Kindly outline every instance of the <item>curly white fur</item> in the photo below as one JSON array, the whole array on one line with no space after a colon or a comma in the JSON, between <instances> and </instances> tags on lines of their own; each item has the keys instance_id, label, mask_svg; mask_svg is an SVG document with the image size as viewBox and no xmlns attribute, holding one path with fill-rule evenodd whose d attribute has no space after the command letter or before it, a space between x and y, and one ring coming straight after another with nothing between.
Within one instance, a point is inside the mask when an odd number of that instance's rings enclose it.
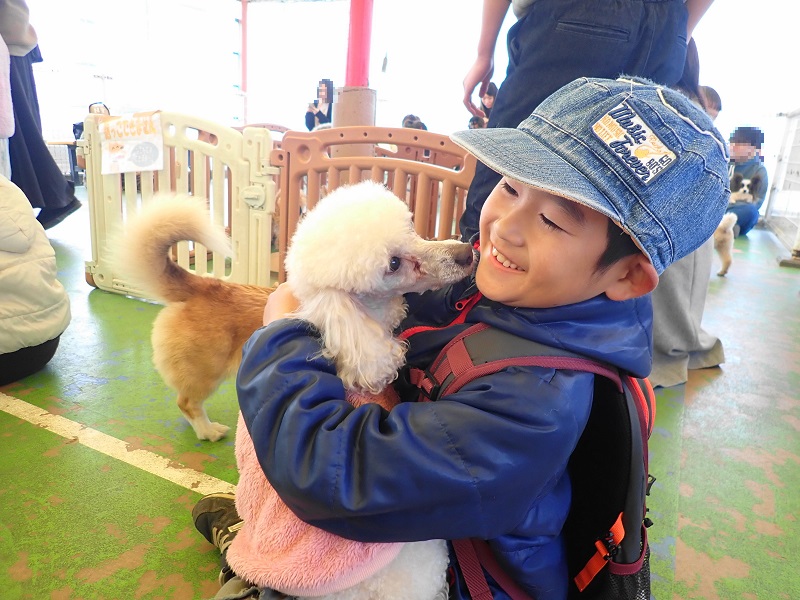
<instances>
[{"instance_id":1,"label":"curly white fur","mask_svg":"<svg viewBox=\"0 0 800 600\"><path fill-rule=\"evenodd\" d=\"M323 336L324 355L336 362L338 374L348 389L377 393L392 381L404 360L405 345L392 334L407 312L402 294L435 289L459 280L468 274L472 260L472 250L465 244L454 241L426 241L415 232L410 211L405 203L378 183L364 182L357 185L337 189L318 203L299 224L286 258L287 280L301 304L295 315L314 324Z\"/></svg>"}]
</instances>

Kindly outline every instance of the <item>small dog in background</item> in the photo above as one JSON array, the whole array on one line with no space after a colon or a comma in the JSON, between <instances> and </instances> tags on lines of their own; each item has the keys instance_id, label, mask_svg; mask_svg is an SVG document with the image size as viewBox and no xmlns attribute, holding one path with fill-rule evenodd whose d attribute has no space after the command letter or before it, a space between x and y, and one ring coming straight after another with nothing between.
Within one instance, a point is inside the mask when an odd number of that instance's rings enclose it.
<instances>
[{"instance_id":1,"label":"small dog in background","mask_svg":"<svg viewBox=\"0 0 800 600\"><path fill-rule=\"evenodd\" d=\"M729 203L739 203L743 202L750 203L754 203L757 196L760 190L761 184L761 179L758 175L750 179L744 179L740 173L735 173L730 182L731 194Z\"/></svg>"},{"instance_id":2,"label":"small dog in background","mask_svg":"<svg viewBox=\"0 0 800 600\"><path fill-rule=\"evenodd\" d=\"M713 235L714 241L714 247L721 261L721 267L717 275L723 277L726 275L732 263L732 258L734 238L734 228L738 219L736 214L732 212L726 212Z\"/></svg>"}]
</instances>

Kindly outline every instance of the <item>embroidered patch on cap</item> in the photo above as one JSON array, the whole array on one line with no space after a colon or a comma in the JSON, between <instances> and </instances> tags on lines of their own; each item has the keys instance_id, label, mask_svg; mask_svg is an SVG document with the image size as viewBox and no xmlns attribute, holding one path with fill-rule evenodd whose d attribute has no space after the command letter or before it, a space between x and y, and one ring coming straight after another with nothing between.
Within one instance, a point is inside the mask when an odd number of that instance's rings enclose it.
<instances>
[{"instance_id":1,"label":"embroidered patch on cap","mask_svg":"<svg viewBox=\"0 0 800 600\"><path fill-rule=\"evenodd\" d=\"M648 184L652 182L656 176L663 172L675 163L677 157L656 135L630 105L623 102L607 113L592 126L594 133L604 143L641 182Z\"/></svg>"}]
</instances>

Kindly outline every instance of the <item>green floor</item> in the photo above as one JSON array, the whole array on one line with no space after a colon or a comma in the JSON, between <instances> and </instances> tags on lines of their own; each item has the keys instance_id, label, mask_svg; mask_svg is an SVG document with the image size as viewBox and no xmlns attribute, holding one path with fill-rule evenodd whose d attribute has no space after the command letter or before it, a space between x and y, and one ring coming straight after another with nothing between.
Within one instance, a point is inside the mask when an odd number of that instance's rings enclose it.
<instances>
[{"instance_id":1,"label":"green floor","mask_svg":"<svg viewBox=\"0 0 800 600\"><path fill-rule=\"evenodd\" d=\"M84 281L83 261L90 257L87 207L49 232L59 258L60 278L71 293L73 320L54 359L43 372L0 390L0 400L15 409L0 411L0 567L4 576L0 599L195 599L213 596L216 590L217 553L193 528L189 511L200 495L195 485L172 483L137 457L137 448L165 458L174 472L192 470L209 476L205 485L228 485L237 482L232 440L199 443L175 405L173 395L150 366L149 330L159 306L92 289ZM799 551L800 415L800 270L778 267L776 258L788 254L766 230L757 230L736 241L735 263L728 278L711 280L705 328L723 339L728 361L722 368L693 373L688 385L658 392L658 417L651 445L651 469L657 480L651 496L654 598L659 599L800 599ZM84 443L83 433L59 434L30 422L52 415L125 442L133 465ZM237 408L230 381L206 404L211 418L235 427ZM18 408L29 409L34 418L13 416Z\"/></svg>"}]
</instances>

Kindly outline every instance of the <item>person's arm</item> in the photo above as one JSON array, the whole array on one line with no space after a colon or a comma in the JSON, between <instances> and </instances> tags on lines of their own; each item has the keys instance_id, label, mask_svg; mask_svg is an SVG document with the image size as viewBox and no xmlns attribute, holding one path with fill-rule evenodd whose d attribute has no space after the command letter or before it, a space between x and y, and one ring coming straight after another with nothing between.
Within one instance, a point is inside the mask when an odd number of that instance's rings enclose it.
<instances>
[{"instance_id":1,"label":"person's arm","mask_svg":"<svg viewBox=\"0 0 800 600\"><path fill-rule=\"evenodd\" d=\"M316 120L316 113L314 109L313 111L310 105L305 115L305 123L308 130L312 131L316 125L315 118Z\"/></svg>"},{"instance_id":2,"label":"person's arm","mask_svg":"<svg viewBox=\"0 0 800 600\"><path fill-rule=\"evenodd\" d=\"M588 416L594 377L589 374L525 367L515 368L476 380L452 396L433 402L403 402L388 412L374 403L353 408L332 363L319 356L319 342L305 322L295 319L281 319L257 331L245 345L237 382L239 403L259 461L269 481L288 507L307 523L350 539L379 542L449 539L472 536L490 539L512 530L526 517L534 501L556 486ZM584 404L574 398L587 398Z\"/></svg>"},{"instance_id":3,"label":"person's arm","mask_svg":"<svg viewBox=\"0 0 800 600\"><path fill-rule=\"evenodd\" d=\"M37 34L29 21L29 10L25 0L0 0L0 35L8 47L11 56L24 56L34 48L38 42Z\"/></svg>"},{"instance_id":4,"label":"person's arm","mask_svg":"<svg viewBox=\"0 0 800 600\"><path fill-rule=\"evenodd\" d=\"M493 74L494 64L494 54L498 36L506 15L510 6L510 0L484 0L482 14L481 31L478 44L476 60L468 72L463 82L464 93L463 102L468 111L473 115L482 117L486 116L479 106L475 105L472 100L472 94L480 83L479 96L483 96Z\"/></svg>"},{"instance_id":5,"label":"person's arm","mask_svg":"<svg viewBox=\"0 0 800 600\"><path fill-rule=\"evenodd\" d=\"M714 0L686 0L686 6L688 14L687 27L687 40L691 38L694 30Z\"/></svg>"},{"instance_id":6,"label":"person's arm","mask_svg":"<svg viewBox=\"0 0 800 600\"><path fill-rule=\"evenodd\" d=\"M756 208L760 209L766 198L769 186L768 183L768 175L766 167L762 163L758 169L755 175L761 178L757 192L754 196L754 203Z\"/></svg>"}]
</instances>

